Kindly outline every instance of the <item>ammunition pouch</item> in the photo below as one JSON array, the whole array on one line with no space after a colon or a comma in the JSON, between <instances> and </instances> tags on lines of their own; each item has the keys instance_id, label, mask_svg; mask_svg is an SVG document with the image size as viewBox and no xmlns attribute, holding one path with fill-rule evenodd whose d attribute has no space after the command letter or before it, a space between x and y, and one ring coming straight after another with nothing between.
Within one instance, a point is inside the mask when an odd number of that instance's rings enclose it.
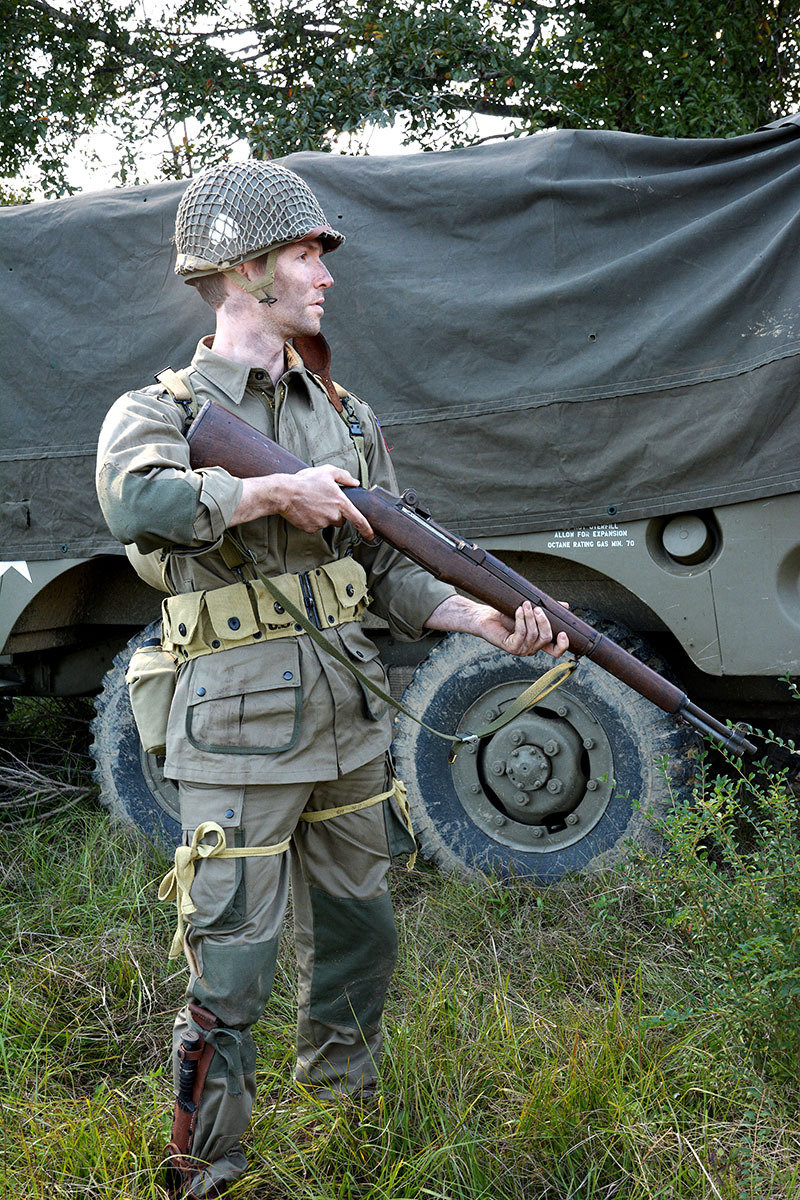
<instances>
[{"instance_id":1,"label":"ammunition pouch","mask_svg":"<svg viewBox=\"0 0 800 1200\"><path fill-rule=\"evenodd\" d=\"M168 597L162 602L163 648L175 656L179 662L227 649L277 638L295 637L305 632L271 595L260 581L256 579L211 589ZM352 557L348 556L303 573L275 576L273 582L294 606L305 611L310 621L319 629L331 628L360 619L369 601L365 571Z\"/></svg>"},{"instance_id":2,"label":"ammunition pouch","mask_svg":"<svg viewBox=\"0 0 800 1200\"><path fill-rule=\"evenodd\" d=\"M176 684L177 658L153 638L136 649L131 657L125 677L132 710L142 746L146 753L164 753L168 718Z\"/></svg>"}]
</instances>

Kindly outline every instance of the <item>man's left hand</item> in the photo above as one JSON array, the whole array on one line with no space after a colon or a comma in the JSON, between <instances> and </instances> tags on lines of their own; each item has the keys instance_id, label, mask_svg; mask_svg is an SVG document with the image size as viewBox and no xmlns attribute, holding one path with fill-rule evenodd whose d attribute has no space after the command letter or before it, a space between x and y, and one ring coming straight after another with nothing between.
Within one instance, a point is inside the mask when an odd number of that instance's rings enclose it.
<instances>
[{"instance_id":1,"label":"man's left hand","mask_svg":"<svg viewBox=\"0 0 800 1200\"><path fill-rule=\"evenodd\" d=\"M517 610L513 620L493 608L459 596L453 596L438 606L425 623L427 628L456 632L467 632L481 637L489 643L517 656L527 656L543 651L555 658L560 657L569 647L567 634L562 632L554 639L551 624L544 610L526 600Z\"/></svg>"}]
</instances>

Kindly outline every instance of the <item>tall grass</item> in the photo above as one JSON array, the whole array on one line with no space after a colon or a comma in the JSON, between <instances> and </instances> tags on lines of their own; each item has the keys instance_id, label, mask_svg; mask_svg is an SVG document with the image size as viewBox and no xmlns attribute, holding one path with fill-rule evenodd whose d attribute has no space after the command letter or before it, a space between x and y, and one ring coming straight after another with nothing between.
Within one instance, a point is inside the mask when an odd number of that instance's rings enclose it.
<instances>
[{"instance_id":1,"label":"tall grass","mask_svg":"<svg viewBox=\"0 0 800 1200\"><path fill-rule=\"evenodd\" d=\"M800 1196L794 920L800 848L795 797L785 778L759 771L752 778L712 776L706 766L696 805L679 809L663 828L668 852L660 860L644 856L603 878L578 879L541 891L523 883L482 887L442 877L427 866L394 879L402 952L388 1011L382 1095L369 1107L318 1104L292 1086L294 967L289 938L282 948L273 1003L259 1028L259 1097L249 1141L253 1168L230 1194L260 1200L480 1200L646 1200L767 1200ZM28 1200L74 1197L120 1200L163 1197L158 1169L172 1106L164 1050L185 977L165 959L172 913L155 902L155 883L168 865L124 831L113 829L89 794L63 813L0 833L0 1107L2 1111L1 1195ZM23 724L50 776L86 786L85 737L72 726L66 764L42 746L60 730L28 707ZM18 716L5 737L25 761Z\"/></svg>"}]
</instances>

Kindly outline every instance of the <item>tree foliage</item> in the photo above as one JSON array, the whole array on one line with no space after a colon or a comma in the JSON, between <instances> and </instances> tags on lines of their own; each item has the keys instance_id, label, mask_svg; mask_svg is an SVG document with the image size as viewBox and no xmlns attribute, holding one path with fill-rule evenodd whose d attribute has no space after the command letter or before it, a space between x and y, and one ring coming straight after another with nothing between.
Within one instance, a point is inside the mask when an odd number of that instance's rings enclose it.
<instances>
[{"instance_id":1,"label":"tree foliage","mask_svg":"<svg viewBox=\"0 0 800 1200\"><path fill-rule=\"evenodd\" d=\"M329 149L341 133L357 134L369 123L400 123L408 140L427 148L466 144L482 136L471 117L502 117L505 137L552 127L600 127L671 136L720 136L745 132L800 105L798 0L681 0L681 5L664 5L662 0L269 0L166 0L158 12L149 0L0 0L0 102L4 114L0 136L0 176L37 178L49 195L67 189L66 156L87 133L111 129L117 135L119 180L135 181L142 140L163 139L164 151L157 174L187 175L199 166L227 156L235 142L244 141L255 156L275 156L299 149Z\"/></svg>"}]
</instances>

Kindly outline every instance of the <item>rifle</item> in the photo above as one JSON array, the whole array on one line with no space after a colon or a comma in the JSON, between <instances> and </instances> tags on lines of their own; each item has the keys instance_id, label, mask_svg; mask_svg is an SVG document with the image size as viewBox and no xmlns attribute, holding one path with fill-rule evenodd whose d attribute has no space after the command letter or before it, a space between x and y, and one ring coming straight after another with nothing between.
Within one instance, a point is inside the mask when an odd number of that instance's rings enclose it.
<instances>
[{"instance_id":1,"label":"rifle","mask_svg":"<svg viewBox=\"0 0 800 1200\"><path fill-rule=\"evenodd\" d=\"M599 631L561 605L488 552L439 525L410 488L399 497L378 486L369 489L346 487L347 497L367 519L377 536L438 578L511 617L525 599L545 610L555 635L565 630L575 657L586 656L667 713L673 714L732 753L754 755L757 749L738 728L727 726L692 702L685 693ZM187 433L192 468L220 466L237 478L296 473L309 466L234 414L209 401L202 406Z\"/></svg>"}]
</instances>

